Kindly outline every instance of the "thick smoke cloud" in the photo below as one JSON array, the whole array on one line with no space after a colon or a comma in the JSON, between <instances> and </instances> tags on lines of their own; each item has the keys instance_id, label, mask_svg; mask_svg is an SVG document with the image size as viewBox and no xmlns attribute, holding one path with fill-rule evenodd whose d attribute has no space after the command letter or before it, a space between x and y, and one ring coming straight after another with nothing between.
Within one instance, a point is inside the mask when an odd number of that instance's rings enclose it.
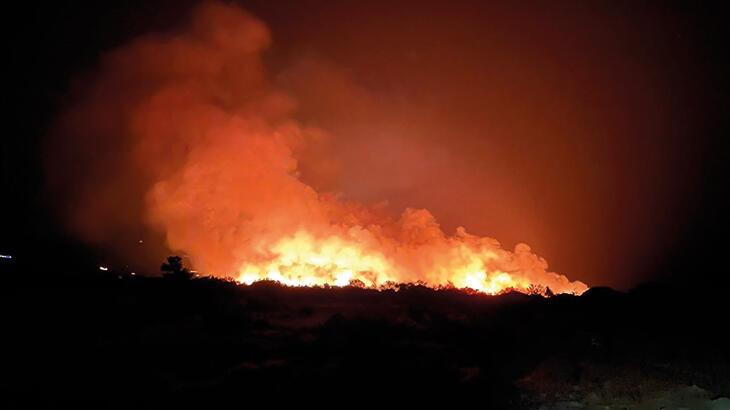
<instances>
[{"instance_id":1,"label":"thick smoke cloud","mask_svg":"<svg viewBox=\"0 0 730 410\"><path fill-rule=\"evenodd\" d=\"M583 291L585 285L547 271L547 263L522 243L511 252L502 248L496 240L471 235L460 227L453 236L445 234L431 213L422 209L406 209L399 217L392 217L386 206L369 206L346 200L346 194L316 190L333 186L339 167L329 148L337 145L336 136L294 120L298 102L272 85L262 62L262 54L271 42L271 34L261 21L237 7L207 2L194 10L188 28L171 34L144 36L104 56L98 71L78 92L74 103L63 113L48 144L50 185L72 230L88 241L117 249L121 255L140 258L139 248L131 253L129 248L139 237L152 238L146 231L158 232L168 250L186 254L195 268L216 275L241 277L244 281L265 277L300 283L342 283L355 278L373 286L390 281L421 281L493 290L537 284L561 291ZM408 147L383 147L386 152L395 149L407 153ZM160 254L152 246L149 255Z\"/></svg>"}]
</instances>

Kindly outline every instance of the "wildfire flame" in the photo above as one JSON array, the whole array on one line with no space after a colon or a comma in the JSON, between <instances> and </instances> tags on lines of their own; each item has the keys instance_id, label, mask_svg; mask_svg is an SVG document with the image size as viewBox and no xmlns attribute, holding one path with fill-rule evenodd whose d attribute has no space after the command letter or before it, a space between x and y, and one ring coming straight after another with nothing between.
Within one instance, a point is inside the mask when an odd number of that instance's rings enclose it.
<instances>
[{"instance_id":1,"label":"wildfire flame","mask_svg":"<svg viewBox=\"0 0 730 410\"><path fill-rule=\"evenodd\" d=\"M348 241L336 236L316 238L305 231L300 231L293 235L282 238L274 243L266 251L270 258L260 263L243 263L236 280L247 285L264 280L276 281L289 286L345 286L353 284L373 288L383 287L391 283L403 282L405 278L418 278L418 282L433 287L445 286L470 289L489 294L497 294L506 290L529 291L548 288L557 293L582 293L588 288L580 282L570 282L563 276L544 271L545 262L531 254L528 245L519 245L515 253L482 247L475 243L470 244L453 239L451 244L440 250L444 255L432 255L446 263L434 263L422 272L413 272L405 261L387 257L385 252L374 250L364 250L357 242ZM434 247L412 248L411 253L437 251ZM527 259L528 266L520 266L520 257ZM463 238L470 237L461 229L458 234ZM501 269L510 266L515 270L509 273ZM529 277L530 265L535 269L533 277ZM476 243L481 238L471 237Z\"/></svg>"},{"instance_id":2,"label":"wildfire flame","mask_svg":"<svg viewBox=\"0 0 730 410\"><path fill-rule=\"evenodd\" d=\"M195 270L219 276L234 276L243 284L268 279L295 286L360 284L375 288L394 282L415 282L497 293L505 289L551 288L552 292L583 293L587 285L548 271L546 261L533 253L527 245L518 244L513 251L506 250L494 239L472 235L461 227L452 235L445 234L431 213L423 209L407 209L396 218L382 208L348 201L339 193L319 193L315 184L302 178L300 170L326 168L333 162L322 148L332 138L325 130L300 124L294 117L295 101L269 84L260 56L271 40L265 24L234 6L206 2L194 12L191 26L175 35L148 35L108 54L85 94L61 119L53 157L64 167L71 162L79 173L55 182L71 199L71 225L86 238L97 241L111 237L140 221L164 234L169 250L188 254ZM138 244L136 231L130 243Z\"/></svg>"}]
</instances>

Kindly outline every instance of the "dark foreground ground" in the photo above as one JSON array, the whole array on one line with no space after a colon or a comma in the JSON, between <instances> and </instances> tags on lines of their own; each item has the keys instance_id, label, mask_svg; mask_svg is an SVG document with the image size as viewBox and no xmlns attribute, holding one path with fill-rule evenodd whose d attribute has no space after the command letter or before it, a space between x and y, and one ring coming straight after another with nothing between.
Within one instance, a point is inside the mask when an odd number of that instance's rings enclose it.
<instances>
[{"instance_id":1,"label":"dark foreground ground","mask_svg":"<svg viewBox=\"0 0 730 410\"><path fill-rule=\"evenodd\" d=\"M471 403L481 408L658 408L730 409L730 367L725 300L658 286L644 286L626 294L598 287L579 297L565 295L549 298L512 294L498 296L470 295L457 291L437 291L417 286L404 286L398 291L378 291L349 288L320 289L286 288L266 282L247 287L208 278L185 281L157 278L119 277L115 274L66 276L38 281L19 274L3 279L3 408L85 407L92 408L242 408L293 400L340 407L372 402L386 407L394 397L413 403L442 399Z\"/></svg>"}]
</instances>

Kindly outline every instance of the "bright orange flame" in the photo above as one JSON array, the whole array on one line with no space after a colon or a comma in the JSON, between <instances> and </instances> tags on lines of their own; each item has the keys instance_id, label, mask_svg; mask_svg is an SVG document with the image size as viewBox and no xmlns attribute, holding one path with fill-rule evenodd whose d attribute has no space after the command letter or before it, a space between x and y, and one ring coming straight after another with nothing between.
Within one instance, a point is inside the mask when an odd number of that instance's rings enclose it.
<instances>
[{"instance_id":1,"label":"bright orange flame","mask_svg":"<svg viewBox=\"0 0 730 410\"><path fill-rule=\"evenodd\" d=\"M388 273L393 271L393 267L383 255L373 252L366 252L354 243L349 243L335 236L317 240L304 230L278 241L269 249L274 259L258 264L245 263L241 268L238 281L249 284L255 281L267 279L293 286L303 286L324 285L345 286L356 280L360 280L367 286L375 287L396 279Z\"/></svg>"},{"instance_id":2,"label":"bright orange flame","mask_svg":"<svg viewBox=\"0 0 730 410\"><path fill-rule=\"evenodd\" d=\"M549 288L556 293L582 293L588 288L580 282L569 282L565 277L547 272L531 280L523 272L509 273L491 267L500 257L499 252L483 249L471 249L463 244L451 249L444 249L448 253L457 252L463 254L465 258L457 258L458 262L445 265L432 265L427 272L419 273L409 272L409 266L376 250L367 250L355 243L336 236L317 239L306 231L300 231L293 235L282 238L272 244L266 252L272 256L267 260L259 263L244 263L239 270L237 281L246 284L267 280L276 281L289 286L345 286L357 282L374 289L393 282L403 282L406 277L420 277L419 281L433 287L446 286L471 289L488 294L497 294L508 289L528 291L535 285ZM519 249L523 252L530 252L523 244Z\"/></svg>"}]
</instances>

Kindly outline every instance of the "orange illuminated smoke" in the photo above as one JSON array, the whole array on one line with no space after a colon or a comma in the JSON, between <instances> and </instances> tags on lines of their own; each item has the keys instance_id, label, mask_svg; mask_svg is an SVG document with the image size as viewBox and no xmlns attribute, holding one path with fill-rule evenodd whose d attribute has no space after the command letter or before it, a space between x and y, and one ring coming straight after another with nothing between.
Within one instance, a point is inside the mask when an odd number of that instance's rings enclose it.
<instances>
[{"instance_id":1,"label":"orange illuminated smoke","mask_svg":"<svg viewBox=\"0 0 730 410\"><path fill-rule=\"evenodd\" d=\"M546 262L522 243L507 251L494 239L472 235L461 228L447 235L428 210L408 208L396 217L384 209L346 200L346 191L325 193L318 189L317 177L337 169L335 160L327 148L330 139L345 138L296 120L296 102L270 83L260 56L271 41L265 24L234 6L207 2L195 10L190 26L176 34L148 35L106 55L86 94L63 116L53 155L83 171L69 178L73 214L69 216L74 229L90 240L101 242L139 223L163 233L170 251L187 254L195 270L217 276L232 277L244 283L268 279L291 285L345 285L356 283L375 288L395 282L415 282L497 293L506 289L527 289L532 285L558 292L583 293L587 285L548 271ZM307 169L309 177L305 182L300 170Z\"/></svg>"}]
</instances>

